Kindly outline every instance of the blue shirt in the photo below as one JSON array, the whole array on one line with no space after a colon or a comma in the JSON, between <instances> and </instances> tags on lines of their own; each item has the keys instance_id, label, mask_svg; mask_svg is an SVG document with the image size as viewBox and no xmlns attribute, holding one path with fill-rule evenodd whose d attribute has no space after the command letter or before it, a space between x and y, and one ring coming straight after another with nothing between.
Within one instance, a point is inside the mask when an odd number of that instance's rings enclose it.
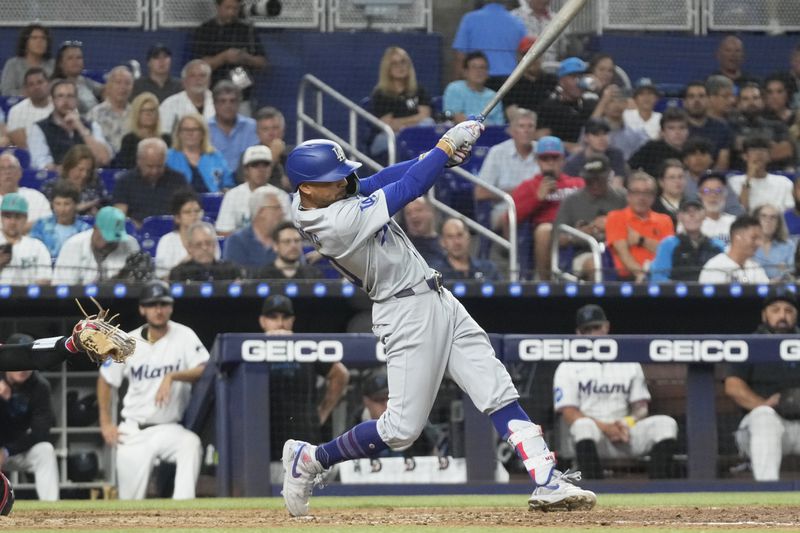
<instances>
[{"instance_id":1,"label":"blue shirt","mask_svg":"<svg viewBox=\"0 0 800 533\"><path fill-rule=\"evenodd\" d=\"M760 246L753 258L758 264L762 266L767 275L771 279L779 278L786 273L791 273L794 269L794 258L796 246L795 242L791 240L782 241L773 240L768 255Z\"/></svg>"},{"instance_id":2,"label":"blue shirt","mask_svg":"<svg viewBox=\"0 0 800 533\"><path fill-rule=\"evenodd\" d=\"M223 157L220 153L216 152L206 153L201 156L198 163L198 169L209 192L220 192L224 189L232 188L235 184L232 173ZM192 184L192 171L189 161L183 153L174 149L169 149L167 157L166 164L171 169L184 175L188 183Z\"/></svg>"},{"instance_id":3,"label":"blue shirt","mask_svg":"<svg viewBox=\"0 0 800 533\"><path fill-rule=\"evenodd\" d=\"M513 15L502 5L498 3L491 3L478 10L472 11L463 16L452 45L452 49L465 53L478 50L483 52L487 56L490 76L508 76L517 65L516 51L520 41L527 33L527 29L522 21Z\"/></svg>"},{"instance_id":4,"label":"blue shirt","mask_svg":"<svg viewBox=\"0 0 800 533\"><path fill-rule=\"evenodd\" d=\"M252 228L252 224L248 224L228 237L224 245L223 258L225 260L246 268L261 267L271 263L276 259L277 255L272 247L265 247L263 243L257 239Z\"/></svg>"},{"instance_id":5,"label":"blue shirt","mask_svg":"<svg viewBox=\"0 0 800 533\"><path fill-rule=\"evenodd\" d=\"M240 115L237 115L235 124L228 135L217 125L216 116L208 121L211 142L215 149L220 152L226 161L229 169L234 170L238 168L241 156L245 149L259 143L256 131L256 123L254 119Z\"/></svg>"},{"instance_id":6,"label":"blue shirt","mask_svg":"<svg viewBox=\"0 0 800 533\"><path fill-rule=\"evenodd\" d=\"M796 236L800 235L800 216L795 209L790 209L785 211L784 216L788 231L791 236Z\"/></svg>"},{"instance_id":7,"label":"blue shirt","mask_svg":"<svg viewBox=\"0 0 800 533\"><path fill-rule=\"evenodd\" d=\"M457 80L447 85L443 95L443 106L445 111L453 113L463 113L467 115L478 115L495 94L495 91L485 87L481 92L477 92L471 89L464 80ZM503 125L505 122L502 103L499 102L488 115L484 123L487 125Z\"/></svg>"},{"instance_id":8,"label":"blue shirt","mask_svg":"<svg viewBox=\"0 0 800 533\"><path fill-rule=\"evenodd\" d=\"M657 282L667 282L671 281L671 277L673 264L673 255L680 242L677 236L673 235L667 237L660 242L655 256L650 265L649 275L650 281ZM712 245L718 248L720 253L724 251L725 245L720 240L711 238Z\"/></svg>"},{"instance_id":9,"label":"blue shirt","mask_svg":"<svg viewBox=\"0 0 800 533\"><path fill-rule=\"evenodd\" d=\"M54 261L56 259L64 242L73 235L92 228L92 226L77 217L72 225L63 225L57 224L55 215L39 219L33 226L30 232L30 236L43 242Z\"/></svg>"}]
</instances>

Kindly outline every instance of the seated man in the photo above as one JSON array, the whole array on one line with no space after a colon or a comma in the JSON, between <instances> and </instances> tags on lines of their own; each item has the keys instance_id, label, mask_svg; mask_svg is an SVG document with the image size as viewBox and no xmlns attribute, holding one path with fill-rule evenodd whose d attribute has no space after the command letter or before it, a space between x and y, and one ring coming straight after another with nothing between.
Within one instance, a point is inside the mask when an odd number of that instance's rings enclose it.
<instances>
[{"instance_id":1,"label":"seated man","mask_svg":"<svg viewBox=\"0 0 800 533\"><path fill-rule=\"evenodd\" d=\"M71 237L64 243L55 264L53 274L53 284L63 284L70 285L91 283L112 279L120 273L130 255L140 250L137 240L126 232L125 216L118 208L107 206L98 211L93 229L86 230Z\"/></svg>"},{"instance_id":2,"label":"seated man","mask_svg":"<svg viewBox=\"0 0 800 533\"><path fill-rule=\"evenodd\" d=\"M442 225L441 238L442 247L446 252L446 257L444 261L431 263L431 267L441 272L445 281L464 279L469 280L485 280L492 281L499 280L500 276L495 265L490 260L474 258L470 255L470 242L471 238L469 230L464 221L458 218L450 218Z\"/></svg>"},{"instance_id":3,"label":"seated man","mask_svg":"<svg viewBox=\"0 0 800 533\"><path fill-rule=\"evenodd\" d=\"M272 234L273 247L277 256L273 262L254 272L253 278L258 279L318 279L322 277L322 273L315 266L300 262L303 255L302 238L296 227L290 222L285 221L278 224Z\"/></svg>"},{"instance_id":4,"label":"seated man","mask_svg":"<svg viewBox=\"0 0 800 533\"><path fill-rule=\"evenodd\" d=\"M20 187L19 184L22 177L22 169L19 160L11 153L2 153L0 156L0 199L4 194L17 193L26 200L28 207L28 215L24 232L27 233L36 221L52 214L49 202L45 196L38 190L26 187Z\"/></svg>"},{"instance_id":5,"label":"seated man","mask_svg":"<svg viewBox=\"0 0 800 533\"><path fill-rule=\"evenodd\" d=\"M676 475L673 457L677 447L678 425L674 419L665 415L648 415L648 404L651 398L640 363L583 363L565 362L557 367L553 382L555 400L554 407L569 428L570 440L574 447L578 465L585 479L603 479L602 459L650 456L649 469L650 478L668 478ZM609 334L610 324L602 308L591 304L578 309L576 321L576 334L587 336L604 336Z\"/></svg>"},{"instance_id":6,"label":"seated man","mask_svg":"<svg viewBox=\"0 0 800 533\"><path fill-rule=\"evenodd\" d=\"M131 105L129 101L132 92L134 79L129 69L124 66L119 66L112 69L108 76L104 91L105 97L104 101L90 109L86 116L87 120L99 124L106 140L111 146L115 154L120 150L123 136L128 133L130 126L130 119Z\"/></svg>"},{"instance_id":7,"label":"seated man","mask_svg":"<svg viewBox=\"0 0 800 533\"><path fill-rule=\"evenodd\" d=\"M615 184L621 187L630 173L622 151L612 146L610 140L610 124L603 118L591 118L586 123L580 147L566 160L563 171L568 175L578 176L588 158L594 155L602 154L608 158L613 174L608 178Z\"/></svg>"},{"instance_id":8,"label":"seated man","mask_svg":"<svg viewBox=\"0 0 800 533\"><path fill-rule=\"evenodd\" d=\"M201 441L197 435L179 424L189 401L192 386L201 376L210 355L192 329L172 320L173 302L169 287L164 281L150 281L142 289L139 300L139 312L146 323L128 333L137 340L135 353L123 364L106 364L101 366L97 382L97 394L101 432L107 445L116 447L116 466L120 499L143 499L146 495L150 473L156 460L175 462L176 466L173 499L193 499L202 459ZM122 401L121 422L115 426L111 408L112 388L116 391L125 379L130 383Z\"/></svg>"},{"instance_id":9,"label":"seated man","mask_svg":"<svg viewBox=\"0 0 800 533\"><path fill-rule=\"evenodd\" d=\"M171 136L179 118L187 114L198 113L207 120L211 119L214 115L213 95L209 89L211 78L211 67L204 61L196 59L186 63L181 72L181 79L183 90L168 97L162 101L159 109L161 128L162 132Z\"/></svg>"},{"instance_id":10,"label":"seated man","mask_svg":"<svg viewBox=\"0 0 800 533\"><path fill-rule=\"evenodd\" d=\"M542 103L548 99L559 81L554 74L543 71L542 66L542 57L530 63L524 71L521 78L511 87L502 100L509 124L517 112L521 110L537 111ZM535 38L528 36L521 39L517 49L517 63L521 60L535 42ZM548 51L553 50L552 46Z\"/></svg>"},{"instance_id":11,"label":"seated man","mask_svg":"<svg viewBox=\"0 0 800 533\"><path fill-rule=\"evenodd\" d=\"M641 147L650 140L643 128L634 128L624 122L623 115L629 100L626 92L615 86L609 86L603 92L598 102L594 112L595 117L604 119L610 127L609 138L610 146L619 149L623 154L626 161Z\"/></svg>"},{"instance_id":12,"label":"seated man","mask_svg":"<svg viewBox=\"0 0 800 533\"><path fill-rule=\"evenodd\" d=\"M187 249L190 259L177 265L169 272L169 279L173 281L230 281L240 278L242 274L241 269L236 265L227 261L218 261L215 256L218 244L217 233L211 224L203 221L199 221L191 225L188 230L188 245Z\"/></svg>"},{"instance_id":13,"label":"seated man","mask_svg":"<svg viewBox=\"0 0 800 533\"><path fill-rule=\"evenodd\" d=\"M77 208L79 200L79 192L73 184L65 180L58 180L53 188L52 208L54 214L48 217L39 219L31 229L30 237L43 241L52 259L57 257L64 242L75 234L91 229L90 225L85 221L77 217Z\"/></svg>"},{"instance_id":14,"label":"seated man","mask_svg":"<svg viewBox=\"0 0 800 533\"><path fill-rule=\"evenodd\" d=\"M32 67L25 72L24 79L24 91L26 98L11 107L8 113L7 129L9 139L13 145L24 149L28 149L27 138L27 130L39 121L47 118L53 112L53 106L50 98L47 73L41 67Z\"/></svg>"},{"instance_id":15,"label":"seated man","mask_svg":"<svg viewBox=\"0 0 800 533\"><path fill-rule=\"evenodd\" d=\"M597 100L592 98L584 98L584 90L578 82L587 69L587 64L577 57L570 57L561 61L558 71L558 85L550 97L542 103L538 112L539 118L537 137L552 136L559 138L563 141L567 152L571 153L577 148L581 130L593 113L597 104Z\"/></svg>"},{"instance_id":16,"label":"seated man","mask_svg":"<svg viewBox=\"0 0 800 533\"><path fill-rule=\"evenodd\" d=\"M746 164L745 173L740 175L731 176L728 181L729 188L738 198L745 211L751 213L760 206L770 204L785 210L794 207L793 188L793 182L785 176L771 173L767 171L771 159L769 138L755 136L745 139L742 146L742 158Z\"/></svg>"},{"instance_id":17,"label":"seated man","mask_svg":"<svg viewBox=\"0 0 800 533\"><path fill-rule=\"evenodd\" d=\"M496 93L485 85L488 79L489 65L486 55L478 50L467 54L464 59L464 79L451 82L445 89L443 96L443 107L445 112L451 114L454 122L458 123L467 120L468 116L480 114L486 104L491 100ZM498 103L486 118L485 125L500 125L505 124L502 103Z\"/></svg>"},{"instance_id":18,"label":"seated man","mask_svg":"<svg viewBox=\"0 0 800 533\"><path fill-rule=\"evenodd\" d=\"M688 117L685 111L679 108L671 107L664 112L661 118L661 138L657 140L652 140L648 142L635 152L628 162L631 169L640 169L652 176L657 176L665 160L670 159L681 159L681 150L688 137Z\"/></svg>"},{"instance_id":19,"label":"seated man","mask_svg":"<svg viewBox=\"0 0 800 533\"><path fill-rule=\"evenodd\" d=\"M138 78L134 83L131 100L143 92L149 92L155 95L159 102L163 102L167 98L183 90L180 80L171 75L172 52L164 43L154 43L147 51L147 74Z\"/></svg>"},{"instance_id":20,"label":"seated man","mask_svg":"<svg viewBox=\"0 0 800 533\"><path fill-rule=\"evenodd\" d=\"M12 285L49 284L52 275L51 264L51 257L44 244L40 241L24 234L27 221L27 212L28 208L26 200L17 193L11 193L3 196L0 206L1 229L0 234L0 282Z\"/></svg>"},{"instance_id":21,"label":"seated man","mask_svg":"<svg viewBox=\"0 0 800 533\"><path fill-rule=\"evenodd\" d=\"M215 111L215 115L208 122L211 142L215 149L222 154L226 161L229 169L234 170L238 168L242 154L247 148L255 145L259 142L256 132L256 123L254 119L240 114L239 109L242 99L242 91L230 81L222 80L217 83L212 91Z\"/></svg>"},{"instance_id":22,"label":"seated man","mask_svg":"<svg viewBox=\"0 0 800 533\"><path fill-rule=\"evenodd\" d=\"M288 152L293 148L287 145L284 139L285 133L285 119L281 111L276 108L269 106L258 110L254 117L256 121L256 130L260 144L271 150L273 161L269 183L288 192L293 192L285 171L285 164Z\"/></svg>"},{"instance_id":23,"label":"seated man","mask_svg":"<svg viewBox=\"0 0 800 533\"><path fill-rule=\"evenodd\" d=\"M711 258L703 267L698 280L700 283L717 284L734 282L756 284L768 284L770 281L765 271L753 258L757 251L763 238L762 228L758 219L750 215L740 215L732 224L730 228L730 243L727 250Z\"/></svg>"},{"instance_id":24,"label":"seated man","mask_svg":"<svg viewBox=\"0 0 800 533\"><path fill-rule=\"evenodd\" d=\"M421 196L407 204L402 210L404 227L407 235L414 246L428 263L445 260L445 252L442 247L438 235L435 230L436 217L433 208L425 197Z\"/></svg>"},{"instance_id":25,"label":"seated man","mask_svg":"<svg viewBox=\"0 0 800 533\"><path fill-rule=\"evenodd\" d=\"M271 186L265 186L254 191L250 197L248 203L251 219L249 223L231 235L226 241L223 253L223 259L246 269L255 269L260 268L275 260L276 254L274 247L273 233L279 224L286 219L289 213L285 213L280 199Z\"/></svg>"},{"instance_id":26,"label":"seated man","mask_svg":"<svg viewBox=\"0 0 800 533\"><path fill-rule=\"evenodd\" d=\"M713 160L712 153L713 147L708 139L701 137L690 137L683 146L682 153L682 161L686 169L686 182L685 193L687 198L699 195L699 184L706 175L712 174L720 176L726 182L725 173L712 171ZM738 196L726 188L725 195L722 199L725 212L735 216L746 213L739 200Z\"/></svg>"},{"instance_id":27,"label":"seated man","mask_svg":"<svg viewBox=\"0 0 800 533\"><path fill-rule=\"evenodd\" d=\"M635 104L635 108L626 110L623 114L623 119L626 125L633 129L643 129L651 140L658 140L661 136L661 128L660 124L662 113L654 111L655 105L661 96L661 94L650 78L643 78L637 81L633 94L633 100Z\"/></svg>"},{"instance_id":28,"label":"seated man","mask_svg":"<svg viewBox=\"0 0 800 533\"><path fill-rule=\"evenodd\" d=\"M730 227L737 217L726 211L726 197L734 196L727 191L725 174L711 172L699 178L697 195L704 207L705 215L700 231L706 236L727 245L730 241Z\"/></svg>"},{"instance_id":29,"label":"seated man","mask_svg":"<svg viewBox=\"0 0 800 533\"><path fill-rule=\"evenodd\" d=\"M708 90L705 83L700 81L692 81L685 87L683 98L683 107L687 112L689 120L689 137L701 137L709 140L712 153L713 165L716 170L727 171L730 165L730 150L733 143L733 135L728 122L709 116L709 99Z\"/></svg>"}]
</instances>

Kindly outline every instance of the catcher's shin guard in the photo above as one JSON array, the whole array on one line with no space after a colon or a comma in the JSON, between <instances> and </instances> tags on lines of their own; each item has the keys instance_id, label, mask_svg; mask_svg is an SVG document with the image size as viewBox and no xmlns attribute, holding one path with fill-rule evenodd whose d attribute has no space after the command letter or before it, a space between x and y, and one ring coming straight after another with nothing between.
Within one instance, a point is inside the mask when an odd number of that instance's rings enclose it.
<instances>
[{"instance_id":1,"label":"catcher's shin guard","mask_svg":"<svg viewBox=\"0 0 800 533\"><path fill-rule=\"evenodd\" d=\"M542 436L541 427L529 421L513 419L508 424L509 435L507 440L515 449L525 466L534 482L538 485L544 485L548 483L556 464L555 454L550 451Z\"/></svg>"}]
</instances>

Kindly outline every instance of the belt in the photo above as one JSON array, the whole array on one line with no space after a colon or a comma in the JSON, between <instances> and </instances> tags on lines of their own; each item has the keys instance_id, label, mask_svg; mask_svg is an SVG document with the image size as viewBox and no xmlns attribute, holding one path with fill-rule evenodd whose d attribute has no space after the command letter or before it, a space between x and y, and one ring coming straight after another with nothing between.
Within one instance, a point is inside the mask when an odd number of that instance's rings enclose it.
<instances>
[{"instance_id":1,"label":"belt","mask_svg":"<svg viewBox=\"0 0 800 533\"><path fill-rule=\"evenodd\" d=\"M425 287L429 290L437 292L441 292L443 286L441 273L435 272L433 276L425 280L423 286L422 282L412 287L404 289L395 294L393 298L404 298L425 292Z\"/></svg>"}]
</instances>

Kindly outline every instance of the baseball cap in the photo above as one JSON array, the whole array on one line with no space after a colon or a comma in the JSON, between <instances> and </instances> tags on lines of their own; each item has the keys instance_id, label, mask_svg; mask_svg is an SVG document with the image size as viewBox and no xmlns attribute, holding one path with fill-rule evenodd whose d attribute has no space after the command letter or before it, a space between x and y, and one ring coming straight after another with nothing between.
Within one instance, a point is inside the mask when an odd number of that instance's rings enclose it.
<instances>
[{"instance_id":1,"label":"baseball cap","mask_svg":"<svg viewBox=\"0 0 800 533\"><path fill-rule=\"evenodd\" d=\"M106 206L99 210L95 219L95 226L100 232L102 237L106 242L115 243L120 242L126 234L125 223L125 216L122 211L115 207L111 206Z\"/></svg>"},{"instance_id":2,"label":"baseball cap","mask_svg":"<svg viewBox=\"0 0 800 533\"><path fill-rule=\"evenodd\" d=\"M520 41L518 45L517 52L524 55L536 42L536 38L529 36L524 36Z\"/></svg>"},{"instance_id":3,"label":"baseball cap","mask_svg":"<svg viewBox=\"0 0 800 533\"><path fill-rule=\"evenodd\" d=\"M171 57L172 53L170 49L163 43L157 42L152 45L148 50L147 55L148 60L158 56L163 53Z\"/></svg>"},{"instance_id":4,"label":"baseball cap","mask_svg":"<svg viewBox=\"0 0 800 533\"><path fill-rule=\"evenodd\" d=\"M635 96L641 93L641 92L649 90L656 94L657 96L661 96L661 92L650 77L643 77L636 81L634 92L633 95Z\"/></svg>"},{"instance_id":5,"label":"baseball cap","mask_svg":"<svg viewBox=\"0 0 800 533\"><path fill-rule=\"evenodd\" d=\"M267 162L271 163L273 161L272 152L269 147L262 145L255 145L247 148L244 153L242 160L242 164L245 166L255 162Z\"/></svg>"},{"instance_id":6,"label":"baseball cap","mask_svg":"<svg viewBox=\"0 0 800 533\"><path fill-rule=\"evenodd\" d=\"M606 119L598 117L599 118L592 118L587 121L584 128L585 133L595 134L600 133L608 133L611 129L610 125Z\"/></svg>"},{"instance_id":7,"label":"baseball cap","mask_svg":"<svg viewBox=\"0 0 800 533\"><path fill-rule=\"evenodd\" d=\"M771 289L767 296L762 303L762 309L763 309L778 301L782 301L791 305L797 309L798 307L796 296L792 291L782 287L775 287L777 288Z\"/></svg>"},{"instance_id":8,"label":"baseball cap","mask_svg":"<svg viewBox=\"0 0 800 533\"><path fill-rule=\"evenodd\" d=\"M721 181L725 186L727 182L726 176L722 173L714 172L707 172L703 174L698 178L697 185L698 189L702 186L705 181L712 179L716 179Z\"/></svg>"},{"instance_id":9,"label":"baseball cap","mask_svg":"<svg viewBox=\"0 0 800 533\"><path fill-rule=\"evenodd\" d=\"M553 136L544 136L537 141L536 148L536 156L545 155L564 155L564 149L563 144L560 138Z\"/></svg>"},{"instance_id":10,"label":"baseball cap","mask_svg":"<svg viewBox=\"0 0 800 533\"><path fill-rule=\"evenodd\" d=\"M691 198L683 200L680 204L679 209L680 212L684 212L688 211L692 207L699 209L703 209L704 207L700 200L696 198Z\"/></svg>"},{"instance_id":11,"label":"baseball cap","mask_svg":"<svg viewBox=\"0 0 800 533\"><path fill-rule=\"evenodd\" d=\"M0 212L28 214L28 202L23 196L18 193L10 193L3 196L2 202L0 205Z\"/></svg>"},{"instance_id":12,"label":"baseball cap","mask_svg":"<svg viewBox=\"0 0 800 533\"><path fill-rule=\"evenodd\" d=\"M587 65L584 61L577 57L570 57L561 61L558 71L558 76L559 78L571 75L584 73L587 69Z\"/></svg>"},{"instance_id":13,"label":"baseball cap","mask_svg":"<svg viewBox=\"0 0 800 533\"><path fill-rule=\"evenodd\" d=\"M144 285L140 293L139 300L139 305L146 306L158 303L168 303L172 304L174 300L170 293L170 289L167 283L161 280L153 280Z\"/></svg>"},{"instance_id":14,"label":"baseball cap","mask_svg":"<svg viewBox=\"0 0 800 533\"><path fill-rule=\"evenodd\" d=\"M603 154L597 154L587 157L582 167L581 172L581 176L588 179L600 177L604 178L607 177L611 167L608 157Z\"/></svg>"},{"instance_id":15,"label":"baseball cap","mask_svg":"<svg viewBox=\"0 0 800 533\"><path fill-rule=\"evenodd\" d=\"M276 294L277 295L272 295L266 298L263 304L261 314L263 316L267 316L274 313L281 313L288 316L294 316L294 311L292 301L284 295Z\"/></svg>"},{"instance_id":16,"label":"baseball cap","mask_svg":"<svg viewBox=\"0 0 800 533\"><path fill-rule=\"evenodd\" d=\"M591 325L607 322L608 320L603 310L600 306L593 304L588 304L577 310L576 317L576 328L581 329Z\"/></svg>"}]
</instances>

